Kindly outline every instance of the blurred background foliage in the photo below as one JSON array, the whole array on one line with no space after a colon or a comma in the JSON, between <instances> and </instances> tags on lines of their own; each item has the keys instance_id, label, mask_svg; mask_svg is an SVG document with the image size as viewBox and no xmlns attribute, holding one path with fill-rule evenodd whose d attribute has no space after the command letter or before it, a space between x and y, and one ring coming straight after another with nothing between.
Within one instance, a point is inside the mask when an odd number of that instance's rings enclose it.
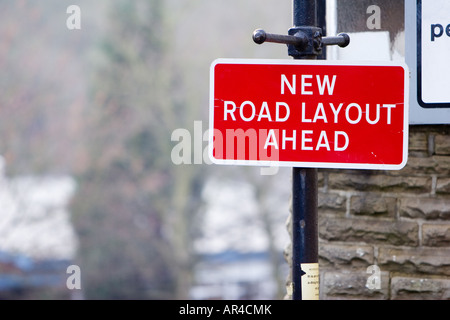
<instances>
[{"instance_id":1,"label":"blurred background foliage","mask_svg":"<svg viewBox=\"0 0 450 320\"><path fill-rule=\"evenodd\" d=\"M264 27L275 33L285 33L290 26L290 2L260 1L189 0L39 1L1 1L0 44L0 153L5 159L7 175L12 176L22 174L69 174L77 180L77 190L70 206L72 221L80 242L74 262L81 266L84 298L92 299L159 299L188 298L196 259L194 242L199 233L205 206L202 193L206 181L212 176L244 179L266 188L256 190L257 201L262 207L272 185L249 169L218 168L206 165L174 165L171 160L171 133L179 127L193 132L194 120L203 121L203 130L207 130L209 77L209 65L215 58L288 58L284 46L255 46L251 40L251 33L258 27ZM66 26L66 7L75 3L81 7L81 30L68 30ZM264 207L262 211L270 244L274 241L270 221L270 209ZM268 248L277 254L273 245ZM280 212L286 218L289 212ZM282 294L280 283L278 297Z\"/></svg>"}]
</instances>

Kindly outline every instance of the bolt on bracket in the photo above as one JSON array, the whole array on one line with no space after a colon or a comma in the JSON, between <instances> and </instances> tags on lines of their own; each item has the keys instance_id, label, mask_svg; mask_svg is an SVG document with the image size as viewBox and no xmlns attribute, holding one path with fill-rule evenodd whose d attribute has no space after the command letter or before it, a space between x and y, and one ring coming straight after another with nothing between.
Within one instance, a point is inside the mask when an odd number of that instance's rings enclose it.
<instances>
[{"instance_id":1,"label":"bolt on bracket","mask_svg":"<svg viewBox=\"0 0 450 320\"><path fill-rule=\"evenodd\" d=\"M317 56L321 54L323 46L330 45L337 45L341 47L346 47L350 42L350 38L348 34L342 33L334 37L323 37L321 28L315 27L294 27L288 30L288 35L283 35L266 33L264 30L260 29L255 30L253 34L253 41L258 44L261 44L265 42L280 43L288 45L288 54L296 58L308 56Z\"/></svg>"}]
</instances>

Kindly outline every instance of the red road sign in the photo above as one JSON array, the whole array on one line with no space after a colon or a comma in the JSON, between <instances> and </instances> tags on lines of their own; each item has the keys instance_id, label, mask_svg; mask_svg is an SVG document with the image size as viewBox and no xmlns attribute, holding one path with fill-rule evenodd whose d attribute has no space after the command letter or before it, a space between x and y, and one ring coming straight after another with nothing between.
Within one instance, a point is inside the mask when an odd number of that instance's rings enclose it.
<instances>
[{"instance_id":1,"label":"red road sign","mask_svg":"<svg viewBox=\"0 0 450 320\"><path fill-rule=\"evenodd\" d=\"M331 168L372 169L399 170L406 165L408 151L408 103L409 73L405 65L386 63L352 63L336 61L274 60L252 60L218 59L211 66L209 152L212 163L221 164Z\"/></svg>"}]
</instances>

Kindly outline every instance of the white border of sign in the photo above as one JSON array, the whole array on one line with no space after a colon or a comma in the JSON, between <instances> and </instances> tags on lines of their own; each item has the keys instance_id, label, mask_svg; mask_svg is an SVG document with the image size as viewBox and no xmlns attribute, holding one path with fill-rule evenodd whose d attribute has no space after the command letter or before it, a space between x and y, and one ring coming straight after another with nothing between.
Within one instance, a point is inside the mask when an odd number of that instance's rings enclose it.
<instances>
[{"instance_id":1,"label":"white border of sign","mask_svg":"<svg viewBox=\"0 0 450 320\"><path fill-rule=\"evenodd\" d=\"M220 165L235 165L258 166L263 167L267 166L272 167L293 167L316 168L345 169L391 170L400 170L406 165L408 158L409 128L409 70L406 64L396 62L374 61L363 61L353 62L333 60L297 60L265 59L217 59L211 63L210 72L209 125L209 135L208 154L212 163ZM337 163L307 162L268 161L242 160L231 160L215 159L213 155L214 109L214 69L217 64L261 64L284 65L336 65L359 66L398 66L403 68L405 72L404 84L405 88L404 114L403 153L403 162L398 165L370 164L364 163Z\"/></svg>"},{"instance_id":2,"label":"white border of sign","mask_svg":"<svg viewBox=\"0 0 450 320\"><path fill-rule=\"evenodd\" d=\"M420 106L418 100L418 74L417 70L418 66L418 48L417 33L417 0L409 1L405 0L405 57L406 63L410 66L411 78L410 103L410 125L441 124L450 124L450 108L425 108Z\"/></svg>"}]
</instances>

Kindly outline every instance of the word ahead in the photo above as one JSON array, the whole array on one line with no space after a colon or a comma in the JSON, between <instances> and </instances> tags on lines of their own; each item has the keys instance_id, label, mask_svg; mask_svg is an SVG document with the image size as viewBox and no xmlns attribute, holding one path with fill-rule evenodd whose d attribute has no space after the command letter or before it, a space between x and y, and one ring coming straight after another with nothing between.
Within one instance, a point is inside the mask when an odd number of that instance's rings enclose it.
<instances>
[{"instance_id":1,"label":"word ahead","mask_svg":"<svg viewBox=\"0 0 450 320\"><path fill-rule=\"evenodd\" d=\"M323 61L243 60L218 59L211 66L209 153L212 161L217 164L234 164L239 165L308 167L399 170L406 165L408 148L408 81L409 73L405 65L355 64Z\"/></svg>"}]
</instances>

